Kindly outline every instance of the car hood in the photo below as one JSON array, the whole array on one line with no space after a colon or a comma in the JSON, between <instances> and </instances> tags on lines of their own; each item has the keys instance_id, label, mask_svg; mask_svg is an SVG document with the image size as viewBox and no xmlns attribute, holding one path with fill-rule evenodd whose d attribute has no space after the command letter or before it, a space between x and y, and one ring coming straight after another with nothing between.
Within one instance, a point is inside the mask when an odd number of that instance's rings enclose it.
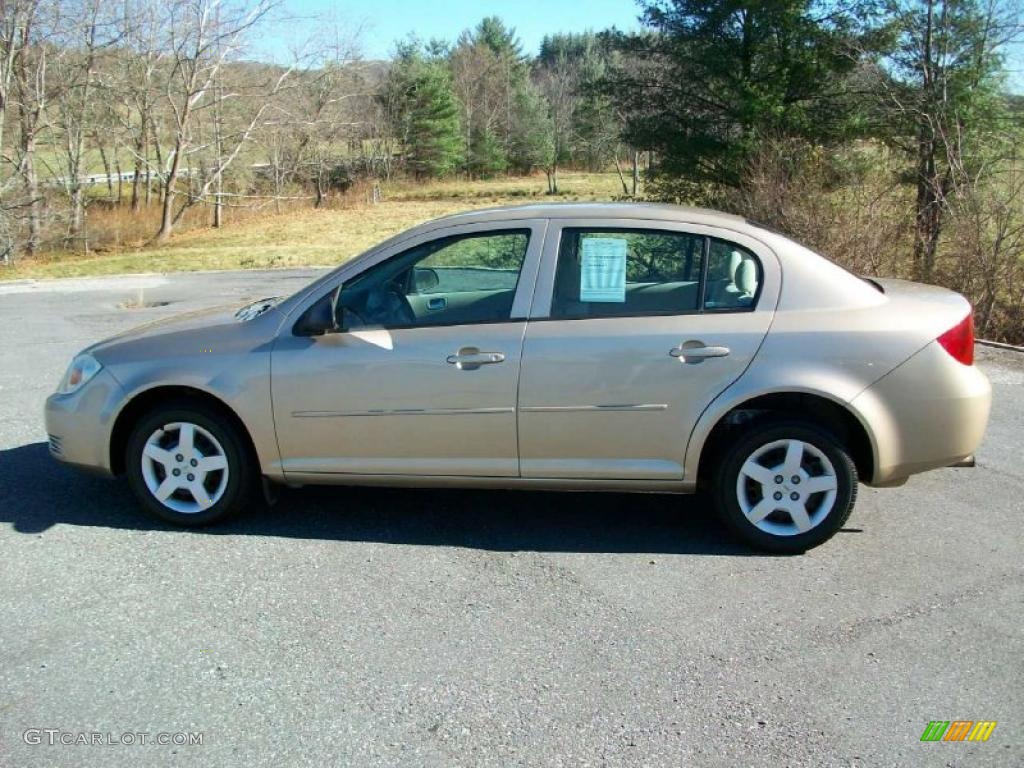
<instances>
[{"instance_id":1,"label":"car hood","mask_svg":"<svg viewBox=\"0 0 1024 768\"><path fill-rule=\"evenodd\" d=\"M178 314L158 319L135 327L105 339L84 350L90 353L102 353L107 350L127 344L159 340L163 337L187 335L191 332L207 333L222 338L225 334L232 335L236 328L241 336L243 328L258 318L277 313L271 305L268 312L257 314L248 318L240 317L240 311L257 303L247 300Z\"/></svg>"},{"instance_id":2,"label":"car hood","mask_svg":"<svg viewBox=\"0 0 1024 768\"><path fill-rule=\"evenodd\" d=\"M235 313L248 302L241 302L177 314L145 323L113 336L99 343L117 342L157 336L169 333L237 322L234 317Z\"/></svg>"}]
</instances>

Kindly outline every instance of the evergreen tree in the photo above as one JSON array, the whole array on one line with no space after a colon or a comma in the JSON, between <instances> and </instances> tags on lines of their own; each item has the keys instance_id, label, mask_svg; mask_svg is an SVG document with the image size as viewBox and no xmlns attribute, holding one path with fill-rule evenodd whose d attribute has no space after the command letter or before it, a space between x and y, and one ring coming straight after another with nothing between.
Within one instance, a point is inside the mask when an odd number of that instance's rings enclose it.
<instances>
[{"instance_id":1,"label":"evergreen tree","mask_svg":"<svg viewBox=\"0 0 1024 768\"><path fill-rule=\"evenodd\" d=\"M610 91L627 119L626 134L635 146L657 151L660 170L669 177L737 186L747 161L765 138L784 136L823 141L844 136L849 124L837 86L856 65L870 0L824 6L817 0L641 0L644 21L653 31L619 38L619 45L630 61L609 78Z\"/></svg>"},{"instance_id":2,"label":"evergreen tree","mask_svg":"<svg viewBox=\"0 0 1024 768\"><path fill-rule=\"evenodd\" d=\"M550 168L554 160L554 148L552 122L549 112L549 106L536 86L530 80L524 80L514 93L512 117L509 163L513 170L522 173L528 173L535 168Z\"/></svg>"},{"instance_id":3,"label":"evergreen tree","mask_svg":"<svg viewBox=\"0 0 1024 768\"><path fill-rule=\"evenodd\" d=\"M385 93L385 101L392 129L401 142L403 158L409 171L418 176L436 177L449 174L458 169L463 159L464 145L460 128L458 104L453 93L450 75L443 61L425 57L417 43L401 45L394 65L389 73Z\"/></svg>"},{"instance_id":4,"label":"evergreen tree","mask_svg":"<svg viewBox=\"0 0 1024 768\"><path fill-rule=\"evenodd\" d=\"M618 58L617 53L610 44L611 37L606 33L560 33L543 37L535 68L538 79L547 86L556 85L550 81L569 79L568 92L551 99L560 103L562 112L570 112L567 135L558 136L559 156L557 161L596 170L604 169L614 156L621 139L622 126L613 104L601 87L607 71ZM572 104L566 105L567 98Z\"/></svg>"},{"instance_id":5,"label":"evergreen tree","mask_svg":"<svg viewBox=\"0 0 1024 768\"><path fill-rule=\"evenodd\" d=\"M511 151L514 95L528 78L529 70L514 30L509 28L497 17L487 17L474 29L464 31L447 57L460 107L462 128L467 148L467 170L474 175L489 175L505 171Z\"/></svg>"},{"instance_id":6,"label":"evergreen tree","mask_svg":"<svg viewBox=\"0 0 1024 768\"><path fill-rule=\"evenodd\" d=\"M473 41L484 45L499 58L507 58L513 61L521 62L523 56L520 42L516 37L514 29L508 28L497 15L483 18L472 36Z\"/></svg>"},{"instance_id":7,"label":"evergreen tree","mask_svg":"<svg viewBox=\"0 0 1024 768\"><path fill-rule=\"evenodd\" d=\"M470 135L470 143L467 155L467 170L472 176L485 178L506 172L508 165L508 161L503 142L487 126L475 128Z\"/></svg>"}]
</instances>

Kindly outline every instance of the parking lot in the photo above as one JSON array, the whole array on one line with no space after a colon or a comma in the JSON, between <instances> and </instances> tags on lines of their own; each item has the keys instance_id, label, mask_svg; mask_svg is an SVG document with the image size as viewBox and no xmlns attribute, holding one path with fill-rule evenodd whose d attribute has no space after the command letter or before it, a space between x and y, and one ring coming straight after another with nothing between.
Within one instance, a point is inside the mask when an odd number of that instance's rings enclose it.
<instances>
[{"instance_id":1,"label":"parking lot","mask_svg":"<svg viewBox=\"0 0 1024 768\"><path fill-rule=\"evenodd\" d=\"M283 491L278 505L208 531L181 532L147 517L135 505L126 484L73 473L49 459L41 409L74 352L99 338L157 317L200 307L294 291L316 273L309 270L130 277L0 285L0 766L10 766L454 766L1007 766L1024 764L1024 464L1024 354L979 348L979 361L994 385L994 416L976 468L939 470L889 490L864 489L846 529L824 546L800 558L759 556L731 542L697 499L658 496L326 488ZM35 744L27 728L91 735L202 733L202 744ZM921 743L929 720L998 720L987 743Z\"/></svg>"}]
</instances>

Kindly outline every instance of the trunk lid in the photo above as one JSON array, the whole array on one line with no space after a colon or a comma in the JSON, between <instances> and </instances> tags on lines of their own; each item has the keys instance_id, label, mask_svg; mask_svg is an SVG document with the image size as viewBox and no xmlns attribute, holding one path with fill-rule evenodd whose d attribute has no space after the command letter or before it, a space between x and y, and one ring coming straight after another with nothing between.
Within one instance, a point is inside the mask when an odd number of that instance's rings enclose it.
<instances>
[{"instance_id":1,"label":"trunk lid","mask_svg":"<svg viewBox=\"0 0 1024 768\"><path fill-rule=\"evenodd\" d=\"M905 319L915 326L920 325L933 330L936 337L961 321L973 310L970 303L961 295L951 290L937 286L899 279L883 278L871 278L871 281L879 285L895 311L903 310L912 314Z\"/></svg>"}]
</instances>

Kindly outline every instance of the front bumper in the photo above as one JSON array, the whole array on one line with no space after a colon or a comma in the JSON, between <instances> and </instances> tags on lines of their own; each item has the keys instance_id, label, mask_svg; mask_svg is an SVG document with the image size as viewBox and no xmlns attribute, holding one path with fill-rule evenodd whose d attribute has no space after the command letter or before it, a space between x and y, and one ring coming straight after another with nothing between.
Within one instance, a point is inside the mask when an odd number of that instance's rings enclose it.
<instances>
[{"instance_id":1,"label":"front bumper","mask_svg":"<svg viewBox=\"0 0 1024 768\"><path fill-rule=\"evenodd\" d=\"M875 453L875 470L870 484L883 485L926 470L958 464L974 454L982 440L988 421L991 404L991 386L986 376L975 366L966 366L954 360L937 342L933 342L856 397L850 404L872 428Z\"/></svg>"},{"instance_id":2,"label":"front bumper","mask_svg":"<svg viewBox=\"0 0 1024 768\"><path fill-rule=\"evenodd\" d=\"M67 395L56 393L47 398L45 409L45 421L51 455L58 460L106 475L112 474L110 459L110 440L115 416L124 398L124 390L107 370L101 369L99 373L76 392Z\"/></svg>"}]
</instances>

